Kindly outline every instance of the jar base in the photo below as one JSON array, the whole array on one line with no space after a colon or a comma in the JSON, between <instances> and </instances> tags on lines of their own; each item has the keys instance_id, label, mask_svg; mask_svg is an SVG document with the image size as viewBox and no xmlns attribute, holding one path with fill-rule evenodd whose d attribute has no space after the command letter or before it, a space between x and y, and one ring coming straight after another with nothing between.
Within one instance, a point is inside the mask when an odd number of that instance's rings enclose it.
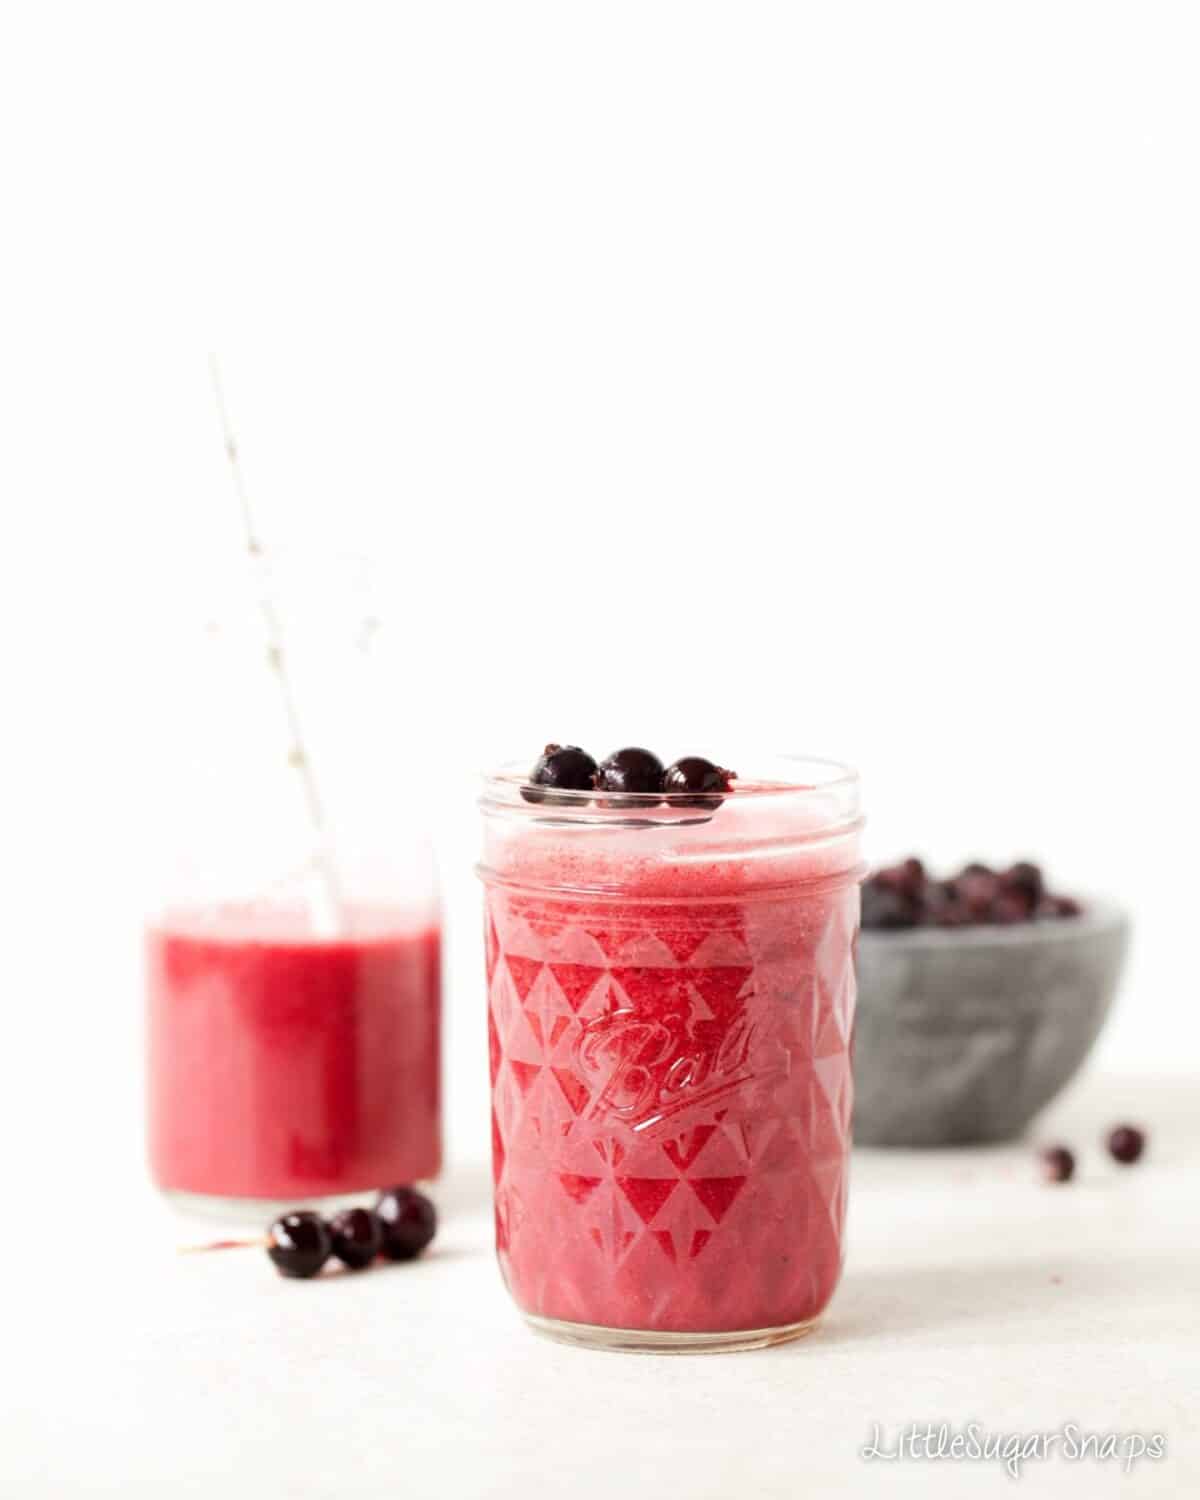
<instances>
[{"instance_id":1,"label":"jar base","mask_svg":"<svg viewBox=\"0 0 1200 1500\"><path fill-rule=\"evenodd\" d=\"M368 1188L325 1196L307 1196L299 1193L288 1199L258 1198L211 1195L170 1188L159 1188L161 1195L176 1212L187 1217L225 1223L250 1224L262 1227L283 1214L301 1208L309 1208L328 1216L344 1208L366 1205L373 1201L379 1188ZM428 1190L429 1182L416 1182L415 1186L422 1190Z\"/></svg>"},{"instance_id":2,"label":"jar base","mask_svg":"<svg viewBox=\"0 0 1200 1500\"><path fill-rule=\"evenodd\" d=\"M526 1322L540 1336L575 1347L630 1353L671 1354L699 1354L746 1351L766 1348L799 1339L815 1330L819 1324L819 1317L779 1327L715 1332L679 1332L610 1328L524 1314Z\"/></svg>"}]
</instances>

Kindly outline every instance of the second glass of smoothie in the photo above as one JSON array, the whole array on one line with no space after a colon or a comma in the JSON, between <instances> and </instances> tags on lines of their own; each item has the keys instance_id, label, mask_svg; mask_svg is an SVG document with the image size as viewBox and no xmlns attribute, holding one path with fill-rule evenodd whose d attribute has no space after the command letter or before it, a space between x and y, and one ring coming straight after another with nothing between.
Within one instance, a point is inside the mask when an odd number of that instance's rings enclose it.
<instances>
[{"instance_id":1,"label":"second glass of smoothie","mask_svg":"<svg viewBox=\"0 0 1200 1500\"><path fill-rule=\"evenodd\" d=\"M404 760L404 723L394 710L406 649L389 634L378 589L359 560L295 557L195 580L200 593L167 622L157 751L149 763L160 779L148 792L156 823L146 938L146 1046L149 1163L154 1182L181 1207L219 1217L265 1221L278 1207L321 1204L389 1186L434 1178L440 1170L440 907L430 847Z\"/></svg>"},{"instance_id":2,"label":"second glass of smoothie","mask_svg":"<svg viewBox=\"0 0 1200 1500\"><path fill-rule=\"evenodd\" d=\"M276 1206L358 1194L370 1188L434 1178L440 1169L440 945L436 911L353 909L339 935L315 934L304 910L219 906L166 911L147 932L147 1062L150 1165L157 1184L187 1206L261 1219Z\"/></svg>"},{"instance_id":3,"label":"second glass of smoothie","mask_svg":"<svg viewBox=\"0 0 1200 1500\"><path fill-rule=\"evenodd\" d=\"M483 862L497 1252L507 1285L529 1323L553 1338L594 1347L672 1351L753 1348L795 1338L811 1329L830 1300L840 1274L852 1106L851 1060L861 824L858 778L844 767L810 760L748 767L716 808L698 808L684 796L526 801L521 770L505 768L485 781Z\"/></svg>"}]
</instances>

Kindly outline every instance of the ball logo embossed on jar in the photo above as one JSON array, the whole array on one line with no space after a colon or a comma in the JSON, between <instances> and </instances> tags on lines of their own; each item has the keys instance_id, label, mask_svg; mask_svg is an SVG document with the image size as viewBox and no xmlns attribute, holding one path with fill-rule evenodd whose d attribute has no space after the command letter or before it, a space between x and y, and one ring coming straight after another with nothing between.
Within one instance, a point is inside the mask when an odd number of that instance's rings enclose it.
<instances>
[{"instance_id":1,"label":"ball logo embossed on jar","mask_svg":"<svg viewBox=\"0 0 1200 1500\"><path fill-rule=\"evenodd\" d=\"M700 1037L688 1017L676 1015L649 1019L631 1007L609 1011L585 1023L575 1048L579 1065L593 1077L593 1102L588 1114L593 1120L615 1115L639 1131L683 1109L723 1097L753 1077L749 1059L758 1026L746 1015L739 1016L717 1036Z\"/></svg>"}]
</instances>

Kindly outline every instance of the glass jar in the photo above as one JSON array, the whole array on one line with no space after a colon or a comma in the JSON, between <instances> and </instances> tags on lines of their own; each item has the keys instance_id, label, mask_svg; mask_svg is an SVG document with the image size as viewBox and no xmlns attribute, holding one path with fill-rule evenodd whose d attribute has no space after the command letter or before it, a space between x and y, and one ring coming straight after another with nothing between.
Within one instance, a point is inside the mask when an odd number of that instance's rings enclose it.
<instances>
[{"instance_id":1,"label":"glass jar","mask_svg":"<svg viewBox=\"0 0 1200 1500\"><path fill-rule=\"evenodd\" d=\"M576 803L524 800L521 772L507 767L485 780L483 860L497 1252L508 1288L533 1328L567 1342L605 1348L688 1351L761 1347L811 1330L840 1277L851 1123L851 1047L855 994L853 957L861 880L859 787L854 772L822 761L791 761L750 768L718 806L696 807L694 797L622 796L616 808L577 794Z\"/></svg>"},{"instance_id":2,"label":"glass jar","mask_svg":"<svg viewBox=\"0 0 1200 1500\"><path fill-rule=\"evenodd\" d=\"M158 693L163 744L157 749L158 871L146 933L146 1052L149 1160L155 1184L188 1207L263 1221L279 1206L348 1197L386 1184L432 1178L440 1169L440 918L432 858L398 750L403 738L392 718L398 680L364 566L354 561L286 559L214 581L203 628L171 631Z\"/></svg>"}]
</instances>

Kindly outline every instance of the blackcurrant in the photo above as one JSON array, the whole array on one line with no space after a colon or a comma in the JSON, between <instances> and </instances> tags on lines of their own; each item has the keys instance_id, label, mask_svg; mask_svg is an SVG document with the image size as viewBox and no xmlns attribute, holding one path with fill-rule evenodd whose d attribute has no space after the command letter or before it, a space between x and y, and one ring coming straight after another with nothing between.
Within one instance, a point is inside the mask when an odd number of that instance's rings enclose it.
<instances>
[{"instance_id":1,"label":"blackcurrant","mask_svg":"<svg viewBox=\"0 0 1200 1500\"><path fill-rule=\"evenodd\" d=\"M564 791L590 791L597 768L596 760L579 747L548 744L530 773L529 783L521 788L521 795L525 800L535 803L546 801L578 805L586 802L588 798L560 795Z\"/></svg>"},{"instance_id":2,"label":"blackcurrant","mask_svg":"<svg viewBox=\"0 0 1200 1500\"><path fill-rule=\"evenodd\" d=\"M1065 1183L1071 1179L1075 1170L1075 1157L1069 1149L1063 1146L1055 1146L1043 1149L1039 1154L1040 1171L1044 1181L1051 1183Z\"/></svg>"},{"instance_id":3,"label":"blackcurrant","mask_svg":"<svg viewBox=\"0 0 1200 1500\"><path fill-rule=\"evenodd\" d=\"M664 769L661 761L650 751L637 747L626 747L615 752L599 765L593 782L597 790L609 793L641 794L636 805L621 797L610 797L603 799L603 805L614 807L633 805L642 807L653 806L663 791ZM656 801L648 800L653 794Z\"/></svg>"},{"instance_id":4,"label":"blackcurrant","mask_svg":"<svg viewBox=\"0 0 1200 1500\"><path fill-rule=\"evenodd\" d=\"M382 1254L394 1261L404 1261L419 1255L431 1241L436 1233L437 1221L434 1206L428 1198L411 1187L398 1186L381 1192L375 1206L375 1213L381 1225L383 1238Z\"/></svg>"},{"instance_id":5,"label":"blackcurrant","mask_svg":"<svg viewBox=\"0 0 1200 1500\"><path fill-rule=\"evenodd\" d=\"M925 896L928 879L923 863L919 858L909 857L895 865L882 868L873 875L874 881L880 885L895 890L908 899L918 904L922 902Z\"/></svg>"},{"instance_id":6,"label":"blackcurrant","mask_svg":"<svg viewBox=\"0 0 1200 1500\"><path fill-rule=\"evenodd\" d=\"M1064 896L1046 895L1039 904L1037 910L1037 916L1045 918L1056 919L1080 916L1082 909L1080 903L1073 898Z\"/></svg>"},{"instance_id":7,"label":"blackcurrant","mask_svg":"<svg viewBox=\"0 0 1200 1500\"><path fill-rule=\"evenodd\" d=\"M918 926L921 914L911 901L900 891L882 884L873 879L865 882L862 888L861 925L866 930L899 930Z\"/></svg>"},{"instance_id":8,"label":"blackcurrant","mask_svg":"<svg viewBox=\"0 0 1200 1500\"><path fill-rule=\"evenodd\" d=\"M333 1247L330 1231L319 1214L306 1210L286 1213L272 1223L268 1231L268 1255L282 1276L294 1278L308 1278L317 1274L329 1259Z\"/></svg>"},{"instance_id":9,"label":"blackcurrant","mask_svg":"<svg viewBox=\"0 0 1200 1500\"><path fill-rule=\"evenodd\" d=\"M1137 1127L1130 1125L1118 1125L1111 1130L1107 1138L1107 1148L1115 1160L1125 1165L1129 1165L1138 1161L1142 1155L1145 1147L1145 1133Z\"/></svg>"},{"instance_id":10,"label":"blackcurrant","mask_svg":"<svg viewBox=\"0 0 1200 1500\"><path fill-rule=\"evenodd\" d=\"M681 758L668 767L663 774L663 791L673 798L673 805L713 809L719 807L723 799L721 795L711 794L728 792L736 774L717 766L703 757L689 756Z\"/></svg>"},{"instance_id":11,"label":"blackcurrant","mask_svg":"<svg viewBox=\"0 0 1200 1500\"><path fill-rule=\"evenodd\" d=\"M365 1269L382 1251L384 1238L382 1225L374 1212L361 1206L340 1211L330 1222L329 1226L332 1242L332 1252L349 1270Z\"/></svg>"},{"instance_id":12,"label":"blackcurrant","mask_svg":"<svg viewBox=\"0 0 1200 1500\"><path fill-rule=\"evenodd\" d=\"M1044 878L1040 867L1029 861L1019 861L1000 874L1000 883L1006 892L1013 893L1023 899L1029 912L1033 911L1045 892Z\"/></svg>"}]
</instances>

